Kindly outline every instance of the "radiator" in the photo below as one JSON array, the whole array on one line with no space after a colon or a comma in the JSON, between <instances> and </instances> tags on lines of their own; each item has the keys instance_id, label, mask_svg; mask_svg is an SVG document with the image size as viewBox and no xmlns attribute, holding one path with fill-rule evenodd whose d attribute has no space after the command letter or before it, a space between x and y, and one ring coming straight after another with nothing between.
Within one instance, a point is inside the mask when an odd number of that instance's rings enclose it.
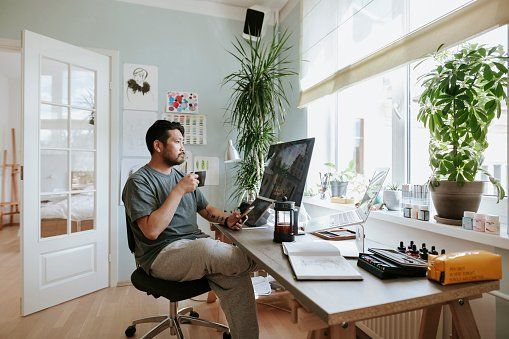
<instances>
[{"instance_id":1,"label":"radiator","mask_svg":"<svg viewBox=\"0 0 509 339\"><path fill-rule=\"evenodd\" d=\"M357 326L373 339L409 339L418 338L422 310L415 311L388 316L371 319L356 323ZM437 334L437 338L441 338L441 325L439 325L439 329Z\"/></svg>"}]
</instances>

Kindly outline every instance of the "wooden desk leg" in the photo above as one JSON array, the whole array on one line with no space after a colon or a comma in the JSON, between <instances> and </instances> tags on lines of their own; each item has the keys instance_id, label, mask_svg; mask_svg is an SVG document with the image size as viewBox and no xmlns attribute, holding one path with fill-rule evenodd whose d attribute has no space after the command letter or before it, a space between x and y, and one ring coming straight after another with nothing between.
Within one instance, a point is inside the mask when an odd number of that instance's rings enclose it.
<instances>
[{"instance_id":1,"label":"wooden desk leg","mask_svg":"<svg viewBox=\"0 0 509 339\"><path fill-rule=\"evenodd\" d=\"M326 327L325 329L321 329L315 330L308 332L308 334L307 339L328 339L327 334L328 329Z\"/></svg>"},{"instance_id":2,"label":"wooden desk leg","mask_svg":"<svg viewBox=\"0 0 509 339\"><path fill-rule=\"evenodd\" d=\"M450 339L459 339L459 338L456 328L454 321L452 321L452 333Z\"/></svg>"},{"instance_id":3,"label":"wooden desk leg","mask_svg":"<svg viewBox=\"0 0 509 339\"><path fill-rule=\"evenodd\" d=\"M452 316L453 326L454 331L458 338L473 339L479 339L481 338L468 300L461 299L458 301L448 303L450 307Z\"/></svg>"},{"instance_id":4,"label":"wooden desk leg","mask_svg":"<svg viewBox=\"0 0 509 339\"><path fill-rule=\"evenodd\" d=\"M341 325L333 325L326 328L314 330L308 333L307 339L356 339L356 327L354 322L347 324L345 328Z\"/></svg>"},{"instance_id":5,"label":"wooden desk leg","mask_svg":"<svg viewBox=\"0 0 509 339\"><path fill-rule=\"evenodd\" d=\"M436 338L442 307L441 303L440 305L434 305L423 309L420 325L419 338L420 339Z\"/></svg>"},{"instance_id":6,"label":"wooden desk leg","mask_svg":"<svg viewBox=\"0 0 509 339\"><path fill-rule=\"evenodd\" d=\"M345 327L341 325L333 325L329 327L329 331L330 339L355 339L356 337L356 327L355 322L352 322L345 324L347 326Z\"/></svg>"}]
</instances>

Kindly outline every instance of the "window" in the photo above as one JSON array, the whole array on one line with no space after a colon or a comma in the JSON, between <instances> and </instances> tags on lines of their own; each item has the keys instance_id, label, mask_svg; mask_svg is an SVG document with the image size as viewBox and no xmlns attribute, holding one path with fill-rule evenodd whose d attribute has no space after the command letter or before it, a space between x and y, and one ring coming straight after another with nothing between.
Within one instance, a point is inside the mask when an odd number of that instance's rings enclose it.
<instances>
[{"instance_id":1,"label":"window","mask_svg":"<svg viewBox=\"0 0 509 339\"><path fill-rule=\"evenodd\" d=\"M337 156L339 168L345 168L350 161L354 160L357 172L369 178L377 167L393 167L393 158L397 153L404 157L404 148L394 149L392 141L394 128L398 128L398 124L394 125L395 120L405 119L398 110L404 105L404 93L403 89L406 73L403 67L357 84L339 92L337 96L338 116L337 121L338 145ZM404 178L399 178L400 182Z\"/></svg>"},{"instance_id":2,"label":"window","mask_svg":"<svg viewBox=\"0 0 509 339\"><path fill-rule=\"evenodd\" d=\"M320 181L318 173L324 171L324 164L327 162L335 162L336 142L335 144L336 132L335 125L336 113L335 100L337 95L330 95L317 100L308 106L308 112L312 112L308 118L308 126L307 137L315 137L315 142L310 167L308 173L307 186L312 189L318 186Z\"/></svg>"},{"instance_id":3,"label":"window","mask_svg":"<svg viewBox=\"0 0 509 339\"><path fill-rule=\"evenodd\" d=\"M418 99L422 90L417 82L417 77L433 67L432 59L423 63L414 70L415 62L408 64L410 58L394 70L382 69L376 76L362 75L365 79L351 85L343 79L354 72L369 73L365 62L376 51L384 48L411 33L433 25L434 20L447 20L449 14L458 11L462 12L454 17L456 28L470 25L471 21L458 23L467 8L475 8L479 2L464 0L441 1L435 0L393 0L388 3L383 0L357 0L340 2L332 0L303 0L301 56L302 60L301 85L303 89L303 104L328 91L337 91L308 105L308 134L319 139L314 149L321 154L312 160L310 175L314 166L319 167L326 161L334 162L341 170L353 159L357 172L369 176L375 167L387 166L392 168L392 183L425 183L430 175L428 148L429 132L416 118L418 111ZM489 147L485 153L484 167L499 180L508 192L507 173L507 106L504 105L501 118L493 121L488 134ZM501 44L508 51L509 31L507 25L483 33L466 41L493 45ZM494 193L491 185L486 185L485 194L490 195ZM336 121L335 129L330 130L330 123ZM505 7L506 3L500 1L497 8Z\"/></svg>"}]
</instances>

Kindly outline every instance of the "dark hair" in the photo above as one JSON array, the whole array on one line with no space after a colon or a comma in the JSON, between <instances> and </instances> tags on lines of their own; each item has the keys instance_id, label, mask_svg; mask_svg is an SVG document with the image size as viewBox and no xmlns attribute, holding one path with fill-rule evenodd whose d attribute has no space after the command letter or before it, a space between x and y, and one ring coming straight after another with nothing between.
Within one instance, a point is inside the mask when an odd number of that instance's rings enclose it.
<instances>
[{"instance_id":1,"label":"dark hair","mask_svg":"<svg viewBox=\"0 0 509 339\"><path fill-rule=\"evenodd\" d=\"M147 130L146 137L146 145L151 155L154 151L153 142L157 140L165 144L169 136L167 131L176 129L180 131L184 137L184 127L178 122L172 122L165 120L158 120Z\"/></svg>"}]
</instances>

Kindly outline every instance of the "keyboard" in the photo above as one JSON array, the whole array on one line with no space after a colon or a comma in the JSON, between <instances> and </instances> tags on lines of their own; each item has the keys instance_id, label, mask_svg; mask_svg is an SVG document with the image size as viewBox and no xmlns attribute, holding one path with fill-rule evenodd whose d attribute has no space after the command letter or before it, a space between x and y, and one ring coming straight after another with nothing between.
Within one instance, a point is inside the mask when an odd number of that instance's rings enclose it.
<instances>
[{"instance_id":1,"label":"keyboard","mask_svg":"<svg viewBox=\"0 0 509 339\"><path fill-rule=\"evenodd\" d=\"M356 212L356 210L351 210L337 215L339 224L340 225L350 224L362 221Z\"/></svg>"}]
</instances>

